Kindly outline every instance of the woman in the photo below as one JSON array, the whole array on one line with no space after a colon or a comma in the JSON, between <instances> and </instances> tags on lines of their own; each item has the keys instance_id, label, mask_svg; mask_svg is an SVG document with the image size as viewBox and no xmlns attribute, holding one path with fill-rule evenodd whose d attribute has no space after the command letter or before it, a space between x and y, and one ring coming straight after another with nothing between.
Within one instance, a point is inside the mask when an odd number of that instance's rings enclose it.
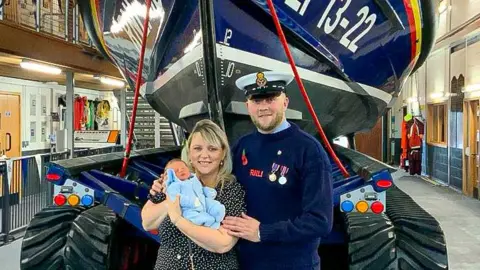
<instances>
[{"instance_id":1,"label":"woman","mask_svg":"<svg viewBox=\"0 0 480 270\"><path fill-rule=\"evenodd\" d=\"M149 200L142 209L142 222L144 229L148 231L158 229L161 241L155 268L156 270L165 269L238 269L237 256L233 248L238 239L228 234L226 230L221 227L217 230L207 227L196 225L182 217L178 198L169 198L165 196L162 178L156 180L150 192L153 196L157 191L160 195L160 202L155 203ZM182 151L182 158L205 186L215 188L217 192L216 200L225 205L226 211L226 216L241 216L241 212L246 212L244 200L244 191L231 173L232 169L232 159L226 135L215 123L209 120L202 120L197 123L187 141Z\"/></svg>"}]
</instances>

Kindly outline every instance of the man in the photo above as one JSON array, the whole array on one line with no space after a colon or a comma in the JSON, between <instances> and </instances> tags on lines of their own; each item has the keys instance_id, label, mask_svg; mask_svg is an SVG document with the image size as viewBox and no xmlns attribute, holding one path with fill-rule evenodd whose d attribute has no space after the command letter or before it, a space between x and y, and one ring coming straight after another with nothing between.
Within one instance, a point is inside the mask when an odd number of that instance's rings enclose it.
<instances>
[{"instance_id":1,"label":"man","mask_svg":"<svg viewBox=\"0 0 480 270\"><path fill-rule=\"evenodd\" d=\"M222 225L232 235L240 238L238 245L239 256L242 269L320 269L320 259L317 251L321 238L329 234L332 228L333 212L331 166L327 155L321 144L313 137L286 120L286 112L289 101L285 91L287 85L293 80L293 76L274 72L261 72L240 77L235 84L244 91L247 100L246 104L250 117L258 130L241 138L232 149L234 161L234 173L245 189L246 195L247 213L239 217L226 217Z\"/></svg>"}]
</instances>

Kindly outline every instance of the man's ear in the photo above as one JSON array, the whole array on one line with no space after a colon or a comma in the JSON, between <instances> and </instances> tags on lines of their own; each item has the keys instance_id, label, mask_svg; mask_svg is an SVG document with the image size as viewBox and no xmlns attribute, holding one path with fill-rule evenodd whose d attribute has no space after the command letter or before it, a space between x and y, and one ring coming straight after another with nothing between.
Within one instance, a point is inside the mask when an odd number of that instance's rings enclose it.
<instances>
[{"instance_id":1,"label":"man's ear","mask_svg":"<svg viewBox=\"0 0 480 270\"><path fill-rule=\"evenodd\" d=\"M286 95L285 97L284 106L285 112L288 107L289 103L289 99Z\"/></svg>"}]
</instances>

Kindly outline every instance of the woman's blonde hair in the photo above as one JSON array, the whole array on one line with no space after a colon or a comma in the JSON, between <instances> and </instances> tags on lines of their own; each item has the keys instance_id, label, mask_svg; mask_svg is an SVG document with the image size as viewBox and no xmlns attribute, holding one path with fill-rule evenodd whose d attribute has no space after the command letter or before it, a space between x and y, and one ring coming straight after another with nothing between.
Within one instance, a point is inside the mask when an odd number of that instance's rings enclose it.
<instances>
[{"instance_id":1,"label":"woman's blonde hair","mask_svg":"<svg viewBox=\"0 0 480 270\"><path fill-rule=\"evenodd\" d=\"M232 170L233 165L232 163L231 150L225 133L217 124L210 120L206 119L197 122L185 144L182 150L181 159L186 162L186 163L191 170L196 171L193 167L189 158L190 149L192 138L195 133L199 133L201 136L207 143L217 147L220 147L223 151L224 156L221 162L217 178L216 185L221 184L221 188L222 190L225 184L235 180Z\"/></svg>"}]
</instances>

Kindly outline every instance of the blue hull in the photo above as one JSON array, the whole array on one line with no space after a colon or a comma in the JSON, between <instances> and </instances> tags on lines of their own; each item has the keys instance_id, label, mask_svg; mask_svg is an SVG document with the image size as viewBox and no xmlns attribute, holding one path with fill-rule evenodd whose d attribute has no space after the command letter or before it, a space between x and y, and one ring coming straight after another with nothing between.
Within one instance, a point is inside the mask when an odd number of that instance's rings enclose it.
<instances>
[{"instance_id":1,"label":"blue hull","mask_svg":"<svg viewBox=\"0 0 480 270\"><path fill-rule=\"evenodd\" d=\"M371 128L400 91L408 75L420 65L430 50L434 24L430 21L432 4L429 0L369 0L321 1L273 0L301 77L324 130L330 138L353 133ZM198 2L189 0L179 1L168 0L152 1L151 16L143 76L142 94L157 112L189 131L198 119L209 118L210 91L216 87L226 129L232 140L251 130L252 126L243 106L244 98L242 92L235 87L235 80L246 74L264 70L291 71L287 58L276 32L266 1L213 0L213 14L209 19L213 21L215 49L206 52L203 42L201 14ZM83 3L82 13L93 40L118 67L133 87L136 77L137 67L145 7L144 3L136 2L95 0L96 7ZM288 86L287 92L290 97L289 119L298 123L306 130L315 133L315 128L295 82ZM216 85L210 85L209 73L215 73ZM213 58L215 65L209 65L204 60Z\"/></svg>"}]
</instances>

